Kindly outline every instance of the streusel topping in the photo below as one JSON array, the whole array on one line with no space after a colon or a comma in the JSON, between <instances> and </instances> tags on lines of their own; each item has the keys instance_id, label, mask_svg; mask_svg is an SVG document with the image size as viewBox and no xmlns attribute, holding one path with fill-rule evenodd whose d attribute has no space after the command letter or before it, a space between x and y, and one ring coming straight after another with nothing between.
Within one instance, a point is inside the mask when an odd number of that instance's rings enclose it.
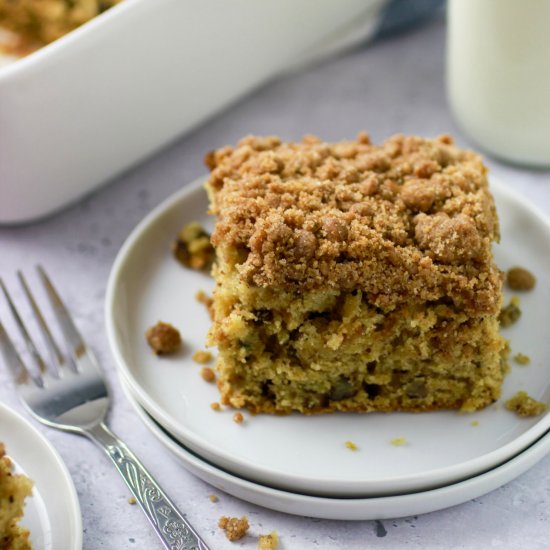
<instances>
[{"instance_id":1,"label":"streusel topping","mask_svg":"<svg viewBox=\"0 0 550 550\"><path fill-rule=\"evenodd\" d=\"M235 148L225 147L207 155L206 162L212 172L207 185L212 199L212 212L218 216L212 243L221 249L236 248L241 252L236 265L243 280L252 285L285 289L339 288L345 290L360 289L367 293L371 303L387 311L406 301L434 301L449 297L459 308L474 314L493 314L499 310L501 275L492 262L491 242L500 236L494 203L488 188L485 168L479 156L455 147L449 135L430 140L412 136L396 135L378 146L372 144L367 134L361 133L356 140L330 144L308 135L301 143L283 143L276 137L246 137Z\"/></svg>"}]
</instances>

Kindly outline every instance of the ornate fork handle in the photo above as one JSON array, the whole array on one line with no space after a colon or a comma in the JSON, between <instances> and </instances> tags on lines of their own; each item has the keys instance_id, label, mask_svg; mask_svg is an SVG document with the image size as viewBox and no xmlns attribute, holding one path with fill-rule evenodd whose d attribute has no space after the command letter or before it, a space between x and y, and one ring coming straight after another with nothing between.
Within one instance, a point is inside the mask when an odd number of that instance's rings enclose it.
<instances>
[{"instance_id":1,"label":"ornate fork handle","mask_svg":"<svg viewBox=\"0 0 550 550\"><path fill-rule=\"evenodd\" d=\"M85 430L85 434L105 451L112 461L150 522L166 549L173 550L209 550L208 546L202 540L159 486L140 461L126 445L102 422L93 427Z\"/></svg>"}]
</instances>

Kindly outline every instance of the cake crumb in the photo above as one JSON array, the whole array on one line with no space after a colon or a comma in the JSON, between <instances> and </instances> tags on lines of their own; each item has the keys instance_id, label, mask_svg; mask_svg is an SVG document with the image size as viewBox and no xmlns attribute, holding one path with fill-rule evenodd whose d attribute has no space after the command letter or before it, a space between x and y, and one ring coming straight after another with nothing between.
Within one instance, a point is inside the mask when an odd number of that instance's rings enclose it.
<instances>
[{"instance_id":1,"label":"cake crumb","mask_svg":"<svg viewBox=\"0 0 550 550\"><path fill-rule=\"evenodd\" d=\"M173 245L172 250L174 257L184 266L192 269L208 271L211 267L214 260L214 250L210 241L210 236L198 222L191 222L183 227Z\"/></svg>"},{"instance_id":2,"label":"cake crumb","mask_svg":"<svg viewBox=\"0 0 550 550\"><path fill-rule=\"evenodd\" d=\"M182 344L182 341L180 333L177 328L165 322L159 321L157 324L147 329L145 336L149 345L157 355L165 355L174 353L180 349Z\"/></svg>"},{"instance_id":3,"label":"cake crumb","mask_svg":"<svg viewBox=\"0 0 550 550\"><path fill-rule=\"evenodd\" d=\"M244 422L244 418L242 414L243 413L237 412L233 415L233 421L238 424L242 424Z\"/></svg>"},{"instance_id":4,"label":"cake crumb","mask_svg":"<svg viewBox=\"0 0 550 550\"><path fill-rule=\"evenodd\" d=\"M508 305L501 309L499 316L499 320L501 327L506 328L517 322L521 315L521 311L519 307L520 302L518 297L515 296L510 299L510 301Z\"/></svg>"},{"instance_id":5,"label":"cake crumb","mask_svg":"<svg viewBox=\"0 0 550 550\"><path fill-rule=\"evenodd\" d=\"M358 446L353 442L348 440L348 441L345 442L345 446L349 449L353 451L357 451L358 450Z\"/></svg>"},{"instance_id":6,"label":"cake crumb","mask_svg":"<svg viewBox=\"0 0 550 550\"><path fill-rule=\"evenodd\" d=\"M520 267L513 267L507 271L506 278L506 282L509 288L516 291L528 291L534 288L536 283L536 279L533 274L524 268Z\"/></svg>"},{"instance_id":7,"label":"cake crumb","mask_svg":"<svg viewBox=\"0 0 550 550\"><path fill-rule=\"evenodd\" d=\"M211 502L214 503L218 502L219 500L219 499L216 495L212 494L211 493L208 497Z\"/></svg>"},{"instance_id":8,"label":"cake crumb","mask_svg":"<svg viewBox=\"0 0 550 550\"><path fill-rule=\"evenodd\" d=\"M479 421L475 420L474 420L470 422L470 425L474 427L480 426L479 425Z\"/></svg>"},{"instance_id":9,"label":"cake crumb","mask_svg":"<svg viewBox=\"0 0 550 550\"><path fill-rule=\"evenodd\" d=\"M266 535L260 535L258 543L258 550L276 550L278 546L278 542L279 540L278 535L276 531L272 531L272 532Z\"/></svg>"},{"instance_id":10,"label":"cake crumb","mask_svg":"<svg viewBox=\"0 0 550 550\"><path fill-rule=\"evenodd\" d=\"M133 505L137 504L137 501L135 497L134 496L130 496L127 500L128 504Z\"/></svg>"},{"instance_id":11,"label":"cake crumb","mask_svg":"<svg viewBox=\"0 0 550 550\"><path fill-rule=\"evenodd\" d=\"M231 541L239 540L245 536L248 530L249 526L248 520L246 516L240 518L223 516L219 517L218 526L225 531L226 538Z\"/></svg>"},{"instance_id":12,"label":"cake crumb","mask_svg":"<svg viewBox=\"0 0 550 550\"><path fill-rule=\"evenodd\" d=\"M204 351L200 350L202 351L197 351L192 357L193 361L194 361L199 364L205 364L211 361L213 357L211 352L205 351Z\"/></svg>"},{"instance_id":13,"label":"cake crumb","mask_svg":"<svg viewBox=\"0 0 550 550\"><path fill-rule=\"evenodd\" d=\"M195 299L200 303L205 305L208 307L212 306L213 301L212 297L209 296L205 291L201 290L199 290L195 295Z\"/></svg>"},{"instance_id":14,"label":"cake crumb","mask_svg":"<svg viewBox=\"0 0 550 550\"><path fill-rule=\"evenodd\" d=\"M531 361L530 357L522 353L517 353L513 358L515 362L521 365L528 365Z\"/></svg>"},{"instance_id":15,"label":"cake crumb","mask_svg":"<svg viewBox=\"0 0 550 550\"><path fill-rule=\"evenodd\" d=\"M215 382L216 378L215 372L211 368L207 367L203 367L200 371L201 377L207 382L211 383Z\"/></svg>"},{"instance_id":16,"label":"cake crumb","mask_svg":"<svg viewBox=\"0 0 550 550\"><path fill-rule=\"evenodd\" d=\"M527 392L523 391L519 391L510 399L505 402L506 409L511 411L522 417L538 416L547 410L548 406L547 404L540 402L529 396Z\"/></svg>"},{"instance_id":17,"label":"cake crumb","mask_svg":"<svg viewBox=\"0 0 550 550\"><path fill-rule=\"evenodd\" d=\"M403 437L399 437L397 438L393 438L390 442L391 445L396 446L404 446L408 444L407 439Z\"/></svg>"},{"instance_id":18,"label":"cake crumb","mask_svg":"<svg viewBox=\"0 0 550 550\"><path fill-rule=\"evenodd\" d=\"M210 406L212 410L216 411L220 411L221 410L221 406L219 402L212 402Z\"/></svg>"}]
</instances>

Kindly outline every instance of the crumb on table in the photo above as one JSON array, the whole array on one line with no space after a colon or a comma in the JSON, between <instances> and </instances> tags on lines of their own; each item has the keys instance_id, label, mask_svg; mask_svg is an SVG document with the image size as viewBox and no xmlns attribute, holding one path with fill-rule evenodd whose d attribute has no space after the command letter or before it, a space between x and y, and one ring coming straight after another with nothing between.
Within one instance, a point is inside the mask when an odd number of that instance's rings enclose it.
<instances>
[{"instance_id":1,"label":"crumb on table","mask_svg":"<svg viewBox=\"0 0 550 550\"><path fill-rule=\"evenodd\" d=\"M264 535L260 534L258 542L258 550L276 550L278 546L278 542L279 540L278 535L276 531L272 531L271 533Z\"/></svg>"},{"instance_id":2,"label":"crumb on table","mask_svg":"<svg viewBox=\"0 0 550 550\"><path fill-rule=\"evenodd\" d=\"M165 322L159 321L158 323L147 330L145 334L147 341L150 346L157 355L162 355L174 353L180 349L182 342L180 333L177 328Z\"/></svg>"},{"instance_id":3,"label":"crumb on table","mask_svg":"<svg viewBox=\"0 0 550 550\"><path fill-rule=\"evenodd\" d=\"M244 418L242 414L243 413L237 412L233 415L233 421L238 424L242 424L244 422Z\"/></svg>"},{"instance_id":4,"label":"crumb on table","mask_svg":"<svg viewBox=\"0 0 550 550\"><path fill-rule=\"evenodd\" d=\"M211 361L213 357L211 352L206 351L197 351L192 357L193 361L194 361L199 364L205 364Z\"/></svg>"},{"instance_id":5,"label":"crumb on table","mask_svg":"<svg viewBox=\"0 0 550 550\"><path fill-rule=\"evenodd\" d=\"M408 444L407 439L403 437L397 437L399 438L394 438L390 441L391 445L396 446L404 446Z\"/></svg>"},{"instance_id":6,"label":"crumb on table","mask_svg":"<svg viewBox=\"0 0 550 550\"><path fill-rule=\"evenodd\" d=\"M245 536L248 530L249 526L248 520L246 516L240 518L223 516L219 517L218 526L225 531L226 538L231 541L239 540Z\"/></svg>"},{"instance_id":7,"label":"crumb on table","mask_svg":"<svg viewBox=\"0 0 550 550\"><path fill-rule=\"evenodd\" d=\"M505 408L517 414L518 416L525 417L537 416L543 413L547 410L548 406L547 404L540 402L529 396L527 392L523 391L519 391L510 399L505 402Z\"/></svg>"},{"instance_id":8,"label":"crumb on table","mask_svg":"<svg viewBox=\"0 0 550 550\"><path fill-rule=\"evenodd\" d=\"M517 353L513 358L515 362L521 365L528 365L531 361L530 357L522 353Z\"/></svg>"},{"instance_id":9,"label":"crumb on table","mask_svg":"<svg viewBox=\"0 0 550 550\"><path fill-rule=\"evenodd\" d=\"M348 440L348 441L345 442L345 446L349 449L353 451L357 451L358 450L358 446L353 442Z\"/></svg>"},{"instance_id":10,"label":"crumb on table","mask_svg":"<svg viewBox=\"0 0 550 550\"><path fill-rule=\"evenodd\" d=\"M183 227L173 244L172 249L175 258L183 265L189 268L208 271L211 267L214 259L214 250L210 241L210 236L198 222L191 222Z\"/></svg>"},{"instance_id":11,"label":"crumb on table","mask_svg":"<svg viewBox=\"0 0 550 550\"><path fill-rule=\"evenodd\" d=\"M516 291L528 291L533 289L536 283L536 279L533 274L524 268L520 267L513 267L507 271L506 276L506 282L509 288Z\"/></svg>"},{"instance_id":12,"label":"crumb on table","mask_svg":"<svg viewBox=\"0 0 550 550\"><path fill-rule=\"evenodd\" d=\"M206 381L211 383L215 381L216 377L215 373L212 368L207 367L203 367L200 372L202 378Z\"/></svg>"},{"instance_id":13,"label":"crumb on table","mask_svg":"<svg viewBox=\"0 0 550 550\"><path fill-rule=\"evenodd\" d=\"M517 322L521 315L521 311L519 307L520 302L518 297L514 296L510 300L509 304L501 309L499 316L499 320L501 327L506 328Z\"/></svg>"}]
</instances>

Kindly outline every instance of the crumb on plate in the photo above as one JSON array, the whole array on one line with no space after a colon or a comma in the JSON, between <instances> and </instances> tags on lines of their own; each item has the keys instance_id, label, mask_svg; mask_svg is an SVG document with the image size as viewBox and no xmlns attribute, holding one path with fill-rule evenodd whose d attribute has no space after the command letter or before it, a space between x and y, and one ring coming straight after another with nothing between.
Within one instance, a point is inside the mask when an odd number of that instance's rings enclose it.
<instances>
[{"instance_id":1,"label":"crumb on plate","mask_svg":"<svg viewBox=\"0 0 550 550\"><path fill-rule=\"evenodd\" d=\"M221 406L219 402L212 402L210 406L212 410L216 411L220 411L221 410Z\"/></svg>"},{"instance_id":2,"label":"crumb on plate","mask_svg":"<svg viewBox=\"0 0 550 550\"><path fill-rule=\"evenodd\" d=\"M219 499L216 495L212 494L211 493L208 497L211 502L215 503L219 501Z\"/></svg>"},{"instance_id":3,"label":"crumb on plate","mask_svg":"<svg viewBox=\"0 0 550 550\"><path fill-rule=\"evenodd\" d=\"M505 402L506 409L511 411L522 417L526 417L537 416L547 411L548 405L536 400L528 395L528 393L524 391L518 391L514 396Z\"/></svg>"},{"instance_id":4,"label":"crumb on plate","mask_svg":"<svg viewBox=\"0 0 550 550\"><path fill-rule=\"evenodd\" d=\"M521 365L528 365L531 361L530 357L522 353L517 353L513 358L515 362Z\"/></svg>"},{"instance_id":5,"label":"crumb on plate","mask_svg":"<svg viewBox=\"0 0 550 550\"><path fill-rule=\"evenodd\" d=\"M353 451L357 451L358 450L358 446L353 442L348 440L348 441L345 442L345 446L349 449Z\"/></svg>"},{"instance_id":6,"label":"crumb on plate","mask_svg":"<svg viewBox=\"0 0 550 550\"><path fill-rule=\"evenodd\" d=\"M244 418L242 414L243 413L237 412L233 415L233 421L238 424L242 424L244 422Z\"/></svg>"},{"instance_id":7,"label":"crumb on plate","mask_svg":"<svg viewBox=\"0 0 550 550\"><path fill-rule=\"evenodd\" d=\"M205 351L201 351L203 350L195 352L195 353L192 357L193 361L194 361L199 364L205 364L211 361L213 357L211 352Z\"/></svg>"},{"instance_id":8,"label":"crumb on plate","mask_svg":"<svg viewBox=\"0 0 550 550\"><path fill-rule=\"evenodd\" d=\"M181 348L182 341L180 333L177 328L165 322L159 321L157 324L147 329L145 336L149 345L157 355L163 355L175 353L177 351Z\"/></svg>"},{"instance_id":9,"label":"crumb on plate","mask_svg":"<svg viewBox=\"0 0 550 550\"><path fill-rule=\"evenodd\" d=\"M536 283L536 279L533 274L526 269L521 267L513 267L507 271L506 276L506 282L509 288L516 291L528 291L534 288Z\"/></svg>"},{"instance_id":10,"label":"crumb on plate","mask_svg":"<svg viewBox=\"0 0 550 550\"><path fill-rule=\"evenodd\" d=\"M200 372L202 378L206 381L210 383L211 383L215 382L216 378L216 377L215 373L212 368L208 367L203 367Z\"/></svg>"},{"instance_id":11,"label":"crumb on plate","mask_svg":"<svg viewBox=\"0 0 550 550\"><path fill-rule=\"evenodd\" d=\"M517 322L521 315L521 311L519 307L520 302L518 297L514 296L510 300L509 304L502 308L499 315L499 320L501 327L506 328Z\"/></svg>"},{"instance_id":12,"label":"crumb on plate","mask_svg":"<svg viewBox=\"0 0 550 550\"><path fill-rule=\"evenodd\" d=\"M173 245L172 250L175 258L184 266L192 269L208 271L211 267L214 259L214 250L210 241L210 236L198 222L191 222L183 227Z\"/></svg>"},{"instance_id":13,"label":"crumb on plate","mask_svg":"<svg viewBox=\"0 0 550 550\"><path fill-rule=\"evenodd\" d=\"M391 445L396 446L404 446L408 444L407 439L403 437L397 437L399 438L394 438L390 441Z\"/></svg>"}]
</instances>

